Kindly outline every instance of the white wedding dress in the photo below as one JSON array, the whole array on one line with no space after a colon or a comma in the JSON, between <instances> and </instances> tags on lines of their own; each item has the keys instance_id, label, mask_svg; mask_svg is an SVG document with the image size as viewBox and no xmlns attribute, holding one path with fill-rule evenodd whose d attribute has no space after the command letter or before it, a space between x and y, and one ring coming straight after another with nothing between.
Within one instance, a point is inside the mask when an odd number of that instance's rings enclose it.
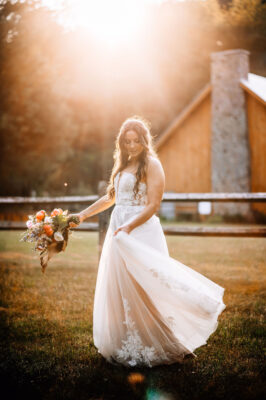
<instances>
[{"instance_id":1,"label":"white wedding dress","mask_svg":"<svg viewBox=\"0 0 266 400\"><path fill-rule=\"evenodd\" d=\"M121 231L114 237L113 232L133 219L145 208L146 198L146 183L140 183L137 200L132 196L136 176L127 172L117 173L114 181L116 200L105 239L100 260L95 293L93 316L93 339L98 351L109 362L122 364L129 367L144 366L152 367L161 364L169 364L182 361L187 354L197 357L192 351L205 344L210 335L217 329L219 315L226 307L223 301L224 288L187 266L169 256L166 240L158 217L154 215L147 221L134 229L128 234Z\"/></svg>"}]
</instances>

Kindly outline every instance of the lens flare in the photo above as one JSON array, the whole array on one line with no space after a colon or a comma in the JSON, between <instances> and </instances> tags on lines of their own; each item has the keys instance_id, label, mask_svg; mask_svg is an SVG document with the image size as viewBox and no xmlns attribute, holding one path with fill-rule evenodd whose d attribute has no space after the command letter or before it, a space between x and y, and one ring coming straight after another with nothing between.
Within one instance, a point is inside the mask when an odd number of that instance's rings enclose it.
<instances>
[{"instance_id":1,"label":"lens flare","mask_svg":"<svg viewBox=\"0 0 266 400\"><path fill-rule=\"evenodd\" d=\"M139 383L141 383L145 380L145 376L143 374L139 373L131 373L128 377L128 381L131 385L135 385Z\"/></svg>"}]
</instances>

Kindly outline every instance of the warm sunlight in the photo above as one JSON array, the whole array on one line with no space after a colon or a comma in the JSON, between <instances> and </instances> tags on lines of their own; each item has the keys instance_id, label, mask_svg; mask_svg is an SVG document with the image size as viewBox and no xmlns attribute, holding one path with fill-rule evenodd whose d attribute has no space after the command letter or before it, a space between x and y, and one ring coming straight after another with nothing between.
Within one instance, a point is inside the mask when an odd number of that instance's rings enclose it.
<instances>
[{"instance_id":1,"label":"warm sunlight","mask_svg":"<svg viewBox=\"0 0 266 400\"><path fill-rule=\"evenodd\" d=\"M91 34L97 39L112 47L117 46L123 43L135 40L139 34L141 28L144 24L147 0L73 0L68 0L65 4L66 6L61 21L65 25L74 28L80 28ZM56 7L56 2L47 1L42 2L52 7Z\"/></svg>"}]
</instances>

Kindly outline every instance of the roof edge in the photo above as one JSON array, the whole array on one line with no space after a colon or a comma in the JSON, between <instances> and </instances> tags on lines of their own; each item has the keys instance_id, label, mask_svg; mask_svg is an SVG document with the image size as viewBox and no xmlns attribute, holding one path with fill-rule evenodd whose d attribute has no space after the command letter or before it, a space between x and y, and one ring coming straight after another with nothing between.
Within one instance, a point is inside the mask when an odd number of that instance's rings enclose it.
<instances>
[{"instance_id":1,"label":"roof edge","mask_svg":"<svg viewBox=\"0 0 266 400\"><path fill-rule=\"evenodd\" d=\"M249 86L247 81L243 79L240 80L240 85L246 92L250 94L260 102L264 105L266 105L266 102L263 97L262 98L259 94L252 90L253 89Z\"/></svg>"},{"instance_id":2,"label":"roof edge","mask_svg":"<svg viewBox=\"0 0 266 400\"><path fill-rule=\"evenodd\" d=\"M159 149L164 142L171 136L175 129L177 129L194 110L206 97L211 91L211 84L209 83L205 85L205 86L191 101L180 113L166 129L158 139L155 143L155 149Z\"/></svg>"}]
</instances>

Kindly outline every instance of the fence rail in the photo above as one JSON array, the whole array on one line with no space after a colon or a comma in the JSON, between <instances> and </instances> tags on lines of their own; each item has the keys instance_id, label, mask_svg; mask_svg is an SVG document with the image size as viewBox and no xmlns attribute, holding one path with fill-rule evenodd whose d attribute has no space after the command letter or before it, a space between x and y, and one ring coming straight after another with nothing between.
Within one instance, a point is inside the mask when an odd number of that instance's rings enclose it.
<instances>
[{"instance_id":1,"label":"fence rail","mask_svg":"<svg viewBox=\"0 0 266 400\"><path fill-rule=\"evenodd\" d=\"M187 227L162 225L165 235L213 236L220 237L266 237L266 227L199 227L191 226ZM254 193L164 193L162 201L165 202L203 202L207 201L212 202L266 202L266 193L262 192ZM91 204L101 197L97 195L91 195L89 196L35 197L0 197L0 204L4 205L27 204L35 205L46 204L69 204L73 203L77 204ZM102 235L108 225L108 221L110 214L107 209L99 219L99 223L92 223L84 222L74 229L81 231L88 231L99 232L99 235ZM5 230L12 229L23 230L27 229L24 221L0 221L0 229Z\"/></svg>"},{"instance_id":2,"label":"fence rail","mask_svg":"<svg viewBox=\"0 0 266 400\"><path fill-rule=\"evenodd\" d=\"M226 237L266 237L266 228L244 227L197 227L193 226L187 227L176 227L171 226L163 225L163 230L166 235L193 236ZM16 222L12 221L0 221L0 230L27 230L25 222L21 221ZM75 230L82 231L95 232L99 232L99 223L89 223L83 222L80 226L76 227Z\"/></svg>"},{"instance_id":3,"label":"fence rail","mask_svg":"<svg viewBox=\"0 0 266 400\"><path fill-rule=\"evenodd\" d=\"M202 201L219 202L266 202L266 192L246 193L242 193L236 192L238 193L164 193L162 201L167 202L185 202L183 201L192 202L200 202ZM91 195L87 196L69 196L47 197L24 197L16 196L0 197L0 204L43 204L66 203L92 203L99 199L99 195Z\"/></svg>"},{"instance_id":4,"label":"fence rail","mask_svg":"<svg viewBox=\"0 0 266 400\"><path fill-rule=\"evenodd\" d=\"M47 197L22 197L18 196L10 197L0 197L0 204L40 204L73 203L92 203L99 199L99 195L91 195L89 196L69 196Z\"/></svg>"}]
</instances>

